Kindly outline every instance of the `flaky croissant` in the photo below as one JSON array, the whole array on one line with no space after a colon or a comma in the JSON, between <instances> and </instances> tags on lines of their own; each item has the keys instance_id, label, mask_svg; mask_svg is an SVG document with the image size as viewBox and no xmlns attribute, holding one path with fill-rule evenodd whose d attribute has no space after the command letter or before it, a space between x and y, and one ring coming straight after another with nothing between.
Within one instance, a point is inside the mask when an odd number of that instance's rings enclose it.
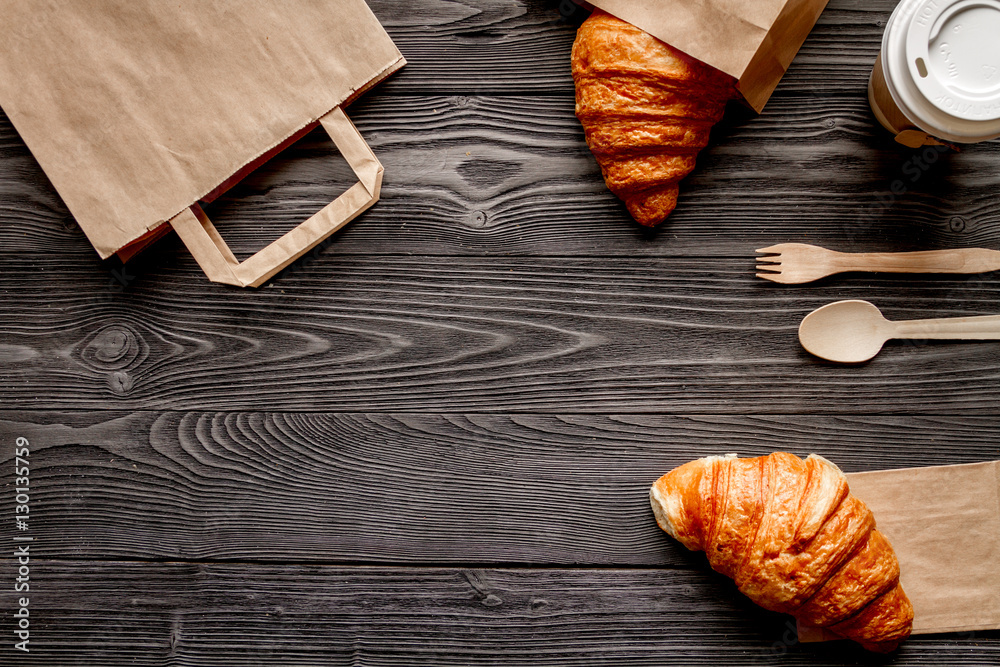
<instances>
[{"instance_id":1,"label":"flaky croissant","mask_svg":"<svg viewBox=\"0 0 1000 667\"><path fill-rule=\"evenodd\" d=\"M662 222L676 206L680 180L694 168L697 154L707 144L711 128L722 116L727 102L735 96L735 78L680 52L630 24L598 9L579 27L571 56L572 70L576 88L576 114L585 129L587 143L600 165L607 185L613 193L624 200L634 219L642 225L654 226Z\"/></svg>"},{"instance_id":2,"label":"flaky croissant","mask_svg":"<svg viewBox=\"0 0 1000 667\"><path fill-rule=\"evenodd\" d=\"M899 563L887 539L875 527L875 520L865 504L850 494L844 473L826 459L812 454L805 461L788 453L774 453L768 456L749 459L713 456L684 464L654 482L649 496L658 525L690 550L704 550L713 569L734 579L740 591L764 608L793 615L803 622L856 641L869 650L888 653L910 634L914 609L899 584Z\"/></svg>"}]
</instances>

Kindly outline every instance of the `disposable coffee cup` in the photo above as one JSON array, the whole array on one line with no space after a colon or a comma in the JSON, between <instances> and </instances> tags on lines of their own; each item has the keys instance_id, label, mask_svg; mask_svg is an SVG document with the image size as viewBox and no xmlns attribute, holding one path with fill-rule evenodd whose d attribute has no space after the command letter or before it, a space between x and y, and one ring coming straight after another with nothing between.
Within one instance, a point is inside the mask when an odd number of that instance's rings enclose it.
<instances>
[{"instance_id":1,"label":"disposable coffee cup","mask_svg":"<svg viewBox=\"0 0 1000 667\"><path fill-rule=\"evenodd\" d=\"M902 0L887 22L880 52L869 81L869 102L878 121L896 136L898 142L914 147L947 143L974 143L1000 137L1000 0Z\"/></svg>"}]
</instances>

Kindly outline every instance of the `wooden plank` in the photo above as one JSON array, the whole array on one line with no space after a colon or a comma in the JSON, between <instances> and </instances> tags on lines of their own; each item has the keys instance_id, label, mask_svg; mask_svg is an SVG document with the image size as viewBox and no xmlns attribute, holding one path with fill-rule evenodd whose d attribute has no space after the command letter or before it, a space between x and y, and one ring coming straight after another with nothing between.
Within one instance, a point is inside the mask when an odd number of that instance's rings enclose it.
<instances>
[{"instance_id":1,"label":"wooden plank","mask_svg":"<svg viewBox=\"0 0 1000 667\"><path fill-rule=\"evenodd\" d=\"M764 455L778 448L803 456L817 452L849 471L975 462L1000 458L1000 424L995 417L859 417L787 416L500 415L109 412L2 414L0 460L9 471L16 436L30 441L32 519L27 524L39 557L246 560L343 563L480 564L701 567L703 560L667 537L654 523L647 489L657 477L692 459L711 454ZM0 516L14 517L14 493L0 497ZM2 525L5 535L15 532L12 519Z\"/></svg>"},{"instance_id":2,"label":"wooden plank","mask_svg":"<svg viewBox=\"0 0 1000 667\"><path fill-rule=\"evenodd\" d=\"M955 153L903 150L875 123L862 93L849 99L777 97L760 118L734 108L715 132L712 146L702 153L696 171L684 181L680 206L657 233L640 228L606 187L573 113L573 97L369 97L352 109L351 115L386 167L382 201L325 245L335 254L562 255L738 255L770 243L800 239L844 250L911 249L964 246L1000 247L1000 210L993 204L1000 179L994 166L1000 156L1000 143L989 142ZM324 134L317 131L249 178L209 211L238 255L247 256L298 224L355 180ZM0 244L7 253L88 255L94 252L8 121L0 116ZM132 263L141 268L148 260L142 256Z\"/></svg>"},{"instance_id":3,"label":"wooden plank","mask_svg":"<svg viewBox=\"0 0 1000 667\"><path fill-rule=\"evenodd\" d=\"M847 276L804 287L781 286L753 277L753 259L699 258L548 258L320 257L306 260L261 291L229 289L208 283L189 257L166 245L157 266L122 288L91 259L10 258L0 278L4 391L7 409L264 409L350 411L669 413L953 413L970 410L996 416L1000 349L996 342L891 342L873 362L855 367L820 362L800 348L795 331L803 315L824 304L842 298L870 298L893 320L996 313L1000 275L942 278Z\"/></svg>"},{"instance_id":4,"label":"wooden plank","mask_svg":"<svg viewBox=\"0 0 1000 667\"><path fill-rule=\"evenodd\" d=\"M754 607L720 576L704 571L569 569L350 568L300 565L102 562L32 560L30 654L21 654L5 643L0 654L22 665L258 665L262 664L387 665L729 665L779 664L810 667L872 661L874 657L846 642L799 645L789 618ZM942 637L912 637L891 659L893 665L993 665L1000 648L1000 632L982 632ZM0 570L5 577L13 570L5 561Z\"/></svg>"}]
</instances>

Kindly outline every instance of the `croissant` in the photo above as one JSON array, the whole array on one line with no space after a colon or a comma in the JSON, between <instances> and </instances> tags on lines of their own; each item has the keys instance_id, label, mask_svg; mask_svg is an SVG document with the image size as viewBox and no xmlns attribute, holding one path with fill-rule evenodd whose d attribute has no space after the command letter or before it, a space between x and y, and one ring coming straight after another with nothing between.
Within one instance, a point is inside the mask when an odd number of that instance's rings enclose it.
<instances>
[{"instance_id":1,"label":"croissant","mask_svg":"<svg viewBox=\"0 0 1000 667\"><path fill-rule=\"evenodd\" d=\"M633 218L644 226L654 226L662 222L677 205L678 182L694 169L697 153L707 144L712 126L722 117L726 103L736 95L734 78L673 48L630 24L598 9L579 27L571 56L572 70L576 88L576 114L585 129L587 144L599 163L609 190L624 200Z\"/></svg>"},{"instance_id":2,"label":"croissant","mask_svg":"<svg viewBox=\"0 0 1000 667\"><path fill-rule=\"evenodd\" d=\"M781 452L752 459L713 456L686 463L655 481L650 491L651 502L658 525L690 550L704 550L713 569L734 579L740 591L765 609L791 614L806 624L825 628L837 635L857 641L869 651L892 652L910 633L914 611L899 582L900 570L896 556L865 504L850 494L846 478L836 466L816 454L804 459Z\"/></svg>"}]
</instances>

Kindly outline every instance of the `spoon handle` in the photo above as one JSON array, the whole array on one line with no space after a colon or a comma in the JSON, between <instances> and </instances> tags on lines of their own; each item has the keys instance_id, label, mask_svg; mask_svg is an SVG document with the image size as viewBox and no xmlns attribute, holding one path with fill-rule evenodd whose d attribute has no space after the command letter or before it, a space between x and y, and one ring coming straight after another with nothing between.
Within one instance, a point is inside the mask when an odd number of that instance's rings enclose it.
<instances>
[{"instance_id":1,"label":"spoon handle","mask_svg":"<svg viewBox=\"0 0 1000 667\"><path fill-rule=\"evenodd\" d=\"M961 339L984 340L1000 339L1000 315L912 320L894 322L893 338L920 339Z\"/></svg>"}]
</instances>

